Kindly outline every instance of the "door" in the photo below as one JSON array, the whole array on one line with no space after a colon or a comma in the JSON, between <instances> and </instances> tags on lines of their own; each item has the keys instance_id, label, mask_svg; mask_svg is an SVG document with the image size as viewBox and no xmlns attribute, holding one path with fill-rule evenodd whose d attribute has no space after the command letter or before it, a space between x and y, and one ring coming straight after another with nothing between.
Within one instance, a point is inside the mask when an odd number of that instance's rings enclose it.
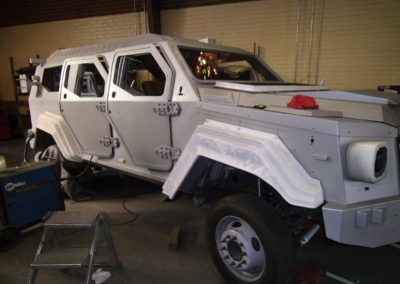
<instances>
[{"instance_id":1,"label":"door","mask_svg":"<svg viewBox=\"0 0 400 284\"><path fill-rule=\"evenodd\" d=\"M60 103L61 109L64 117L81 146L83 150L84 154L93 155L100 157L111 157L113 148L104 146L100 141L106 139L111 136L111 131L109 122L106 115L106 105L105 84L107 73L96 57L77 60L69 60L64 63L64 73Z\"/></svg>"},{"instance_id":2,"label":"door","mask_svg":"<svg viewBox=\"0 0 400 284\"><path fill-rule=\"evenodd\" d=\"M153 46L148 48L134 49L116 53L113 62L108 103L110 119L135 163L138 165L157 170L169 170L172 164L171 160L161 158L157 151L158 146L171 146L170 135L170 125L169 116L162 116L153 109L163 103L169 102L172 77L172 71L156 48Z\"/></svg>"}]
</instances>

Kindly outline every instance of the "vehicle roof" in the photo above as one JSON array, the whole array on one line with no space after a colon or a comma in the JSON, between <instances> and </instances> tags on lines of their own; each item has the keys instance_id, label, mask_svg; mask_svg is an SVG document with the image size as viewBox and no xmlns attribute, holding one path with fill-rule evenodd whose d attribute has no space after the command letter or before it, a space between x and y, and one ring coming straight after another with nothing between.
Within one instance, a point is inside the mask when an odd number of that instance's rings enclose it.
<instances>
[{"instance_id":1,"label":"vehicle roof","mask_svg":"<svg viewBox=\"0 0 400 284\"><path fill-rule=\"evenodd\" d=\"M246 51L236 48L219 45L209 44L194 40L191 40L149 33L130 37L115 39L103 42L98 44L86 46L71 48L59 49L52 53L46 60L45 65L53 65L62 64L66 58L70 58L103 54L109 52L115 51L117 49L146 44L154 44L164 42L166 41L173 42L178 45L186 45L207 48L222 48L234 52L248 53Z\"/></svg>"}]
</instances>

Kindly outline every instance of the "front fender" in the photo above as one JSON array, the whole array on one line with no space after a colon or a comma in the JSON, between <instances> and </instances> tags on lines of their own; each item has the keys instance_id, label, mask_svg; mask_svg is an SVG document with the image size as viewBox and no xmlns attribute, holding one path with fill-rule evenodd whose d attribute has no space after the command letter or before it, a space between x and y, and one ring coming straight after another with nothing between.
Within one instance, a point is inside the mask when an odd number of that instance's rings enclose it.
<instances>
[{"instance_id":1,"label":"front fender","mask_svg":"<svg viewBox=\"0 0 400 284\"><path fill-rule=\"evenodd\" d=\"M38 116L36 128L40 129L48 133L52 136L63 156L65 158L70 161L78 162L82 162L82 149L80 145L65 121L61 116L48 112L43 112Z\"/></svg>"},{"instance_id":2,"label":"front fender","mask_svg":"<svg viewBox=\"0 0 400 284\"><path fill-rule=\"evenodd\" d=\"M270 185L289 203L293 205L309 208L315 208L319 206L323 203L323 190L320 181L311 177L283 143L277 135L224 123L210 120L206 120L204 124L198 126L194 132L183 152L163 186L163 193L172 199L175 195L184 179L194 164L198 157L202 156L248 172L258 177Z\"/></svg>"}]
</instances>

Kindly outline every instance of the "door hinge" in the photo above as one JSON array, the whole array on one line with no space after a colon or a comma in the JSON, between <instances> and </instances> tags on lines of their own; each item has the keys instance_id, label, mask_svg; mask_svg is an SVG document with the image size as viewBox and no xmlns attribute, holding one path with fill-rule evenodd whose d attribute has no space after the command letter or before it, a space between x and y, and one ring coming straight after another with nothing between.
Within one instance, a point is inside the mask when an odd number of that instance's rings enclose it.
<instances>
[{"instance_id":1,"label":"door hinge","mask_svg":"<svg viewBox=\"0 0 400 284\"><path fill-rule=\"evenodd\" d=\"M181 105L180 107L179 103L171 102L166 102L164 103L159 103L155 106L153 107L153 111L161 116L177 116L179 115L181 111Z\"/></svg>"},{"instance_id":2,"label":"door hinge","mask_svg":"<svg viewBox=\"0 0 400 284\"><path fill-rule=\"evenodd\" d=\"M155 153L162 159L169 159L174 161L179 159L178 158L180 157L181 153L182 152L180 148L168 146L167 145L164 145L160 146L155 149Z\"/></svg>"},{"instance_id":3,"label":"door hinge","mask_svg":"<svg viewBox=\"0 0 400 284\"><path fill-rule=\"evenodd\" d=\"M103 145L104 147L119 148L120 144L118 138L112 137L102 137L104 138L100 139L99 143Z\"/></svg>"},{"instance_id":4,"label":"door hinge","mask_svg":"<svg viewBox=\"0 0 400 284\"><path fill-rule=\"evenodd\" d=\"M100 102L96 105L96 109L100 111L101 112L106 112L106 107L105 102Z\"/></svg>"}]
</instances>

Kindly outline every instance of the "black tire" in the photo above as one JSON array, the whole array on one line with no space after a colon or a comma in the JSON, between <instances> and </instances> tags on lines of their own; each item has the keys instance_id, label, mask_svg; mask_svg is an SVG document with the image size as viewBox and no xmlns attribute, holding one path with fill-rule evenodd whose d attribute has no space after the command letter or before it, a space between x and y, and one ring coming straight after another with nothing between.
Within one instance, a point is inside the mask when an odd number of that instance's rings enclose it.
<instances>
[{"instance_id":1,"label":"black tire","mask_svg":"<svg viewBox=\"0 0 400 284\"><path fill-rule=\"evenodd\" d=\"M295 247L292 235L283 221L272 208L271 208L262 200L254 196L247 194L235 194L219 200L209 214L206 226L206 234L209 251L216 266L228 283L250 283L257 284L261 283L274 284L283 284L289 282L295 258ZM253 270L248 267L248 271L245 272L232 266L240 265L244 261L247 266L253 265ZM221 234L221 230L228 221L229 224L228 229ZM257 237L245 238L255 233ZM248 232L243 234L244 238L242 238L241 232ZM247 243L242 241L247 238ZM249 230L248 225L253 231ZM237 229L238 234L234 233Z\"/></svg>"},{"instance_id":2,"label":"black tire","mask_svg":"<svg viewBox=\"0 0 400 284\"><path fill-rule=\"evenodd\" d=\"M35 161L42 160L46 161L48 160L52 160L56 162L57 171L58 177L60 180L65 193L71 200L78 201L83 201L91 199L95 195L95 191L92 188L92 182L93 174L90 168L87 168L89 162L83 162L79 163L67 160L63 156L56 145L51 145L44 150L36 152L35 155ZM52 147L56 147L57 155L53 153L50 159L47 158L42 154L48 149Z\"/></svg>"},{"instance_id":3,"label":"black tire","mask_svg":"<svg viewBox=\"0 0 400 284\"><path fill-rule=\"evenodd\" d=\"M77 175L83 171L87 165L86 162L80 162L80 163L67 160L63 156L59 150L57 145L49 145L46 149L42 150L35 152L34 157L34 161L36 162L40 160L48 161L54 159L55 162L63 167L67 172L73 176ZM57 157L52 157L52 159L47 159L47 158L43 156L43 154L49 146L50 147L56 147L57 151L58 152ZM61 172L61 169L58 171Z\"/></svg>"}]
</instances>

